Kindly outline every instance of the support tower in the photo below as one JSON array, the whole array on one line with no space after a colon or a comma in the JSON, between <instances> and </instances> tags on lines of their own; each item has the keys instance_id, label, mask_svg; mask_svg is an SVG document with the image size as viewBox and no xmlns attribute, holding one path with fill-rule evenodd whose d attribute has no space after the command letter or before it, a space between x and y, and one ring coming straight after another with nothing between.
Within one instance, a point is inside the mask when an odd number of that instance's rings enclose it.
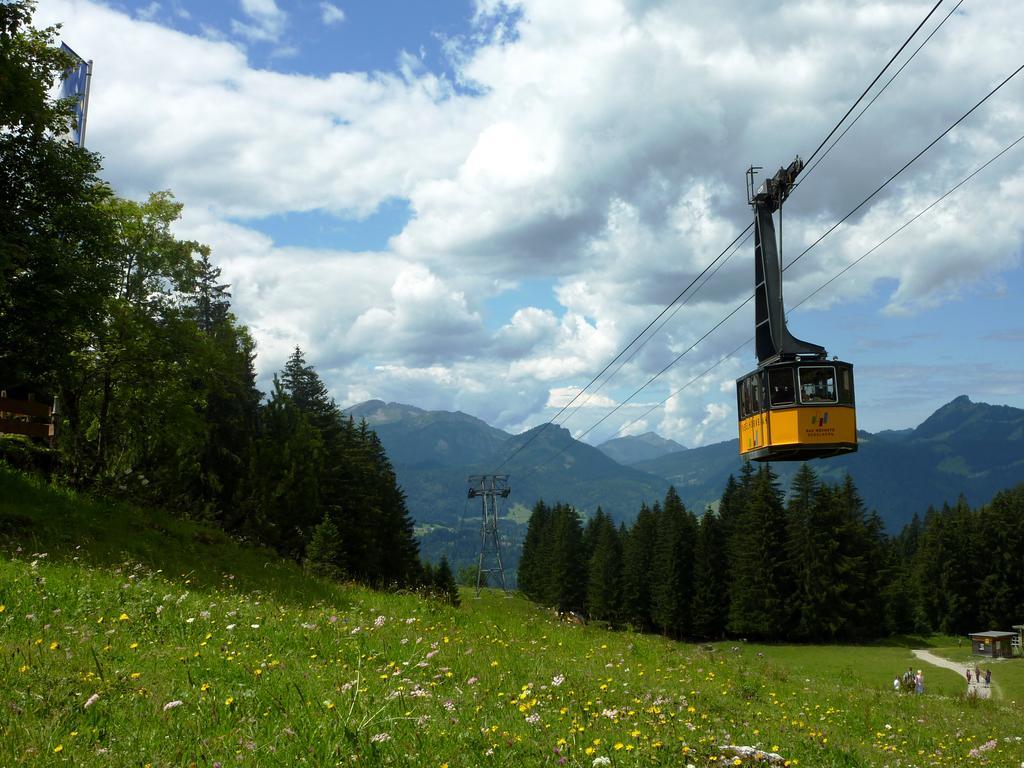
<instances>
[{"instance_id":1,"label":"support tower","mask_svg":"<svg viewBox=\"0 0 1024 768\"><path fill-rule=\"evenodd\" d=\"M498 573L503 591L508 594L500 552L498 528L498 498L508 498L510 491L508 483L509 475L489 474L491 475L473 475L468 478L468 498L482 498L482 519L477 573L476 596L479 597L481 586L486 573Z\"/></svg>"}]
</instances>

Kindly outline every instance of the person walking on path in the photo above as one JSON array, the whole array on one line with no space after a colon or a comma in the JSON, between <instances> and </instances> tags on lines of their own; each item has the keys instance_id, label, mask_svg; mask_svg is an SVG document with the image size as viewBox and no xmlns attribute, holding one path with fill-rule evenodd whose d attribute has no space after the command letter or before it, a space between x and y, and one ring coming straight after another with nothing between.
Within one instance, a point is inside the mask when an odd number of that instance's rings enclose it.
<instances>
[{"instance_id":1,"label":"person walking on path","mask_svg":"<svg viewBox=\"0 0 1024 768\"><path fill-rule=\"evenodd\" d=\"M966 681L967 679L968 686L970 686L972 678L972 673L970 668L965 669L966 677Z\"/></svg>"},{"instance_id":2,"label":"person walking on path","mask_svg":"<svg viewBox=\"0 0 1024 768\"><path fill-rule=\"evenodd\" d=\"M991 669L987 668L985 672L985 681L986 687L991 687Z\"/></svg>"},{"instance_id":3,"label":"person walking on path","mask_svg":"<svg viewBox=\"0 0 1024 768\"><path fill-rule=\"evenodd\" d=\"M924 679L922 670L918 670L915 680L915 692L918 694L924 694Z\"/></svg>"}]
</instances>

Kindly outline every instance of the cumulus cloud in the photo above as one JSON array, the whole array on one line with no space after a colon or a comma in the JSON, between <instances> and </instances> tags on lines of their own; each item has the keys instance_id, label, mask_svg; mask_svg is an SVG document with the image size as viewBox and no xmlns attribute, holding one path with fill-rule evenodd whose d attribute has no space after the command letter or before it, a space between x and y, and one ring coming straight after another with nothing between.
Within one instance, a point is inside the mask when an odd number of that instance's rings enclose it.
<instances>
[{"instance_id":1,"label":"cumulus cloud","mask_svg":"<svg viewBox=\"0 0 1024 768\"><path fill-rule=\"evenodd\" d=\"M275 42L279 40L287 23L287 15L276 4L275 0L240 0L241 10L249 21L232 20L231 27L235 33L253 42Z\"/></svg>"},{"instance_id":2,"label":"cumulus cloud","mask_svg":"<svg viewBox=\"0 0 1024 768\"><path fill-rule=\"evenodd\" d=\"M342 23L346 17L345 13L341 8L334 4L329 2L320 2L321 20L325 25L330 26Z\"/></svg>"},{"instance_id":3,"label":"cumulus cloud","mask_svg":"<svg viewBox=\"0 0 1024 768\"><path fill-rule=\"evenodd\" d=\"M254 68L241 44L187 35L86 0L53 0L38 12L43 23L62 21L82 50L98 50L89 139L106 157L106 174L125 195L171 187L187 205L182 231L212 244L233 286L236 308L260 341L261 367L272 371L296 342L302 344L341 400L372 395L432 407L461 408L509 429L549 418L558 396L586 383L749 223L742 176L750 163L772 169L812 150L924 14L923 6L896 2L751 4L737 0L695 5L656 0L478 1L470 30L445 42L453 76L432 71L423 57L404 56L392 72L337 72L319 77ZM1024 10L1012 3L992 3L955 14L818 168L806 176L784 209L784 260L799 253L1014 68L1024 41ZM1020 266L1021 236L1015 202L1024 190L1024 152L1015 151L803 306L793 324L816 325L817 312L878 295L887 321L966 297L973 283ZM640 398L652 404L680 386L686 389L641 422L690 446L733 434L732 378L753 367L751 354L699 376L752 333L749 306L703 341L702 336L751 293L750 242L699 281L684 305L601 393L606 406L623 398L682 353L681 362ZM790 307L873 246L1011 140L1024 120L1024 82L1014 81L885 191L785 273ZM261 216L312 211L358 222L392 199L407 200L412 218L384 249L363 253L281 246L251 228ZM274 0L242 0L233 32L248 42L280 42L290 20ZM554 288L544 301L530 295L488 327L485 309L513 282L541 279ZM322 23L342 23L341 7L319 3ZM626 406L621 413L632 420L645 410Z\"/></svg>"}]
</instances>

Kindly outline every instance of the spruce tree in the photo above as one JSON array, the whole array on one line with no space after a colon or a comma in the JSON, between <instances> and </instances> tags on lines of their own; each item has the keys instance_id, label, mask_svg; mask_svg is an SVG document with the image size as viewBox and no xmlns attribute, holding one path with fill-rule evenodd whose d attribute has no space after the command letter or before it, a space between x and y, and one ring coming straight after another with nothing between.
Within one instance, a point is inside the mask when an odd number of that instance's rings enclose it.
<instances>
[{"instance_id":1,"label":"spruce tree","mask_svg":"<svg viewBox=\"0 0 1024 768\"><path fill-rule=\"evenodd\" d=\"M728 614L727 571L726 542L723 525L717 514L708 508L700 519L694 557L694 576L693 599L691 610L692 620L692 635L702 639L718 639L724 635Z\"/></svg>"},{"instance_id":2,"label":"spruce tree","mask_svg":"<svg viewBox=\"0 0 1024 768\"><path fill-rule=\"evenodd\" d=\"M785 554L786 520L781 493L776 484L776 476L766 464L753 477L747 497L747 510L740 519L745 527L734 535L735 549L732 557L734 578L731 584L729 630L734 634L764 639L776 639L784 634L785 601L789 593L790 581Z\"/></svg>"},{"instance_id":3,"label":"spruce tree","mask_svg":"<svg viewBox=\"0 0 1024 768\"><path fill-rule=\"evenodd\" d=\"M649 507L643 503L624 543L623 588L623 620L629 623L636 629L642 630L652 626L651 609L652 565L657 534L657 519Z\"/></svg>"},{"instance_id":4,"label":"spruce tree","mask_svg":"<svg viewBox=\"0 0 1024 768\"><path fill-rule=\"evenodd\" d=\"M314 528L306 549L305 559L307 570L317 576L338 580L344 576L344 565L343 544L340 533L328 512L321 522Z\"/></svg>"},{"instance_id":5,"label":"spruce tree","mask_svg":"<svg viewBox=\"0 0 1024 768\"><path fill-rule=\"evenodd\" d=\"M651 617L655 625L665 634L678 638L689 631L693 575L693 556L696 533L696 523L686 510L674 488L670 486L658 522L658 536L655 543L652 562Z\"/></svg>"},{"instance_id":6,"label":"spruce tree","mask_svg":"<svg viewBox=\"0 0 1024 768\"><path fill-rule=\"evenodd\" d=\"M446 555L442 557L434 575L435 592L442 600L456 607L460 606L460 600L457 585Z\"/></svg>"},{"instance_id":7,"label":"spruce tree","mask_svg":"<svg viewBox=\"0 0 1024 768\"><path fill-rule=\"evenodd\" d=\"M621 604L622 549L618 533L611 519L599 508L594 518L593 548L587 571L586 608L590 619L614 623L618 621Z\"/></svg>"}]
</instances>

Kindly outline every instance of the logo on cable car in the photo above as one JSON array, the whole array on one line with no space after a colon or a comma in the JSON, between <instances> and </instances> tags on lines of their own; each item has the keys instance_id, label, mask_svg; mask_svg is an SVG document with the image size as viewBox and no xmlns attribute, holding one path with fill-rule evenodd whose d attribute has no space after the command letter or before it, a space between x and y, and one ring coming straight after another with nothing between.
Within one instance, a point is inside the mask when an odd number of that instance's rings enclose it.
<instances>
[{"instance_id":1,"label":"logo on cable car","mask_svg":"<svg viewBox=\"0 0 1024 768\"><path fill-rule=\"evenodd\" d=\"M829 424L829 411L823 411L823 412L810 415L810 425L806 430L807 437L830 438L835 436L835 426Z\"/></svg>"}]
</instances>

